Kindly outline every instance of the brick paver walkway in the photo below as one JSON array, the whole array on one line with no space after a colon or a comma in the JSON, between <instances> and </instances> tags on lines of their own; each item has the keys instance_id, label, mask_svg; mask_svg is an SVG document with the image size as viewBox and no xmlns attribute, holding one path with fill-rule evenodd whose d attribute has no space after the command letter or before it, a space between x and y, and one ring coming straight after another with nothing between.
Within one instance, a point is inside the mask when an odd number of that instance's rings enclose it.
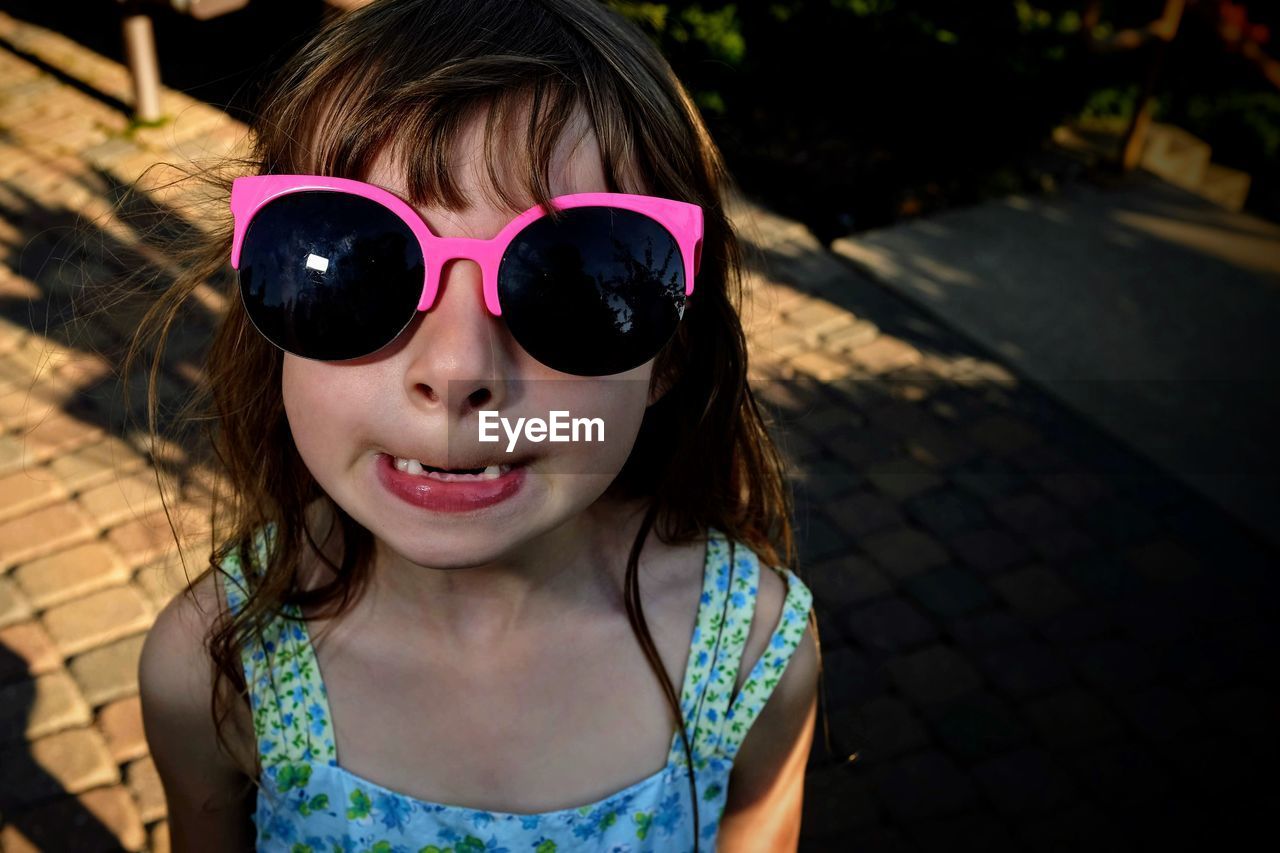
<instances>
[{"instance_id":1,"label":"brick paver walkway","mask_svg":"<svg viewBox=\"0 0 1280 853\"><path fill-rule=\"evenodd\" d=\"M804 570L820 605L831 738L838 755L858 754L854 763L826 762L820 731L809 775L803 847L814 850L1112 849L1199 840L1219 846L1277 800L1267 765L1276 758L1275 557L1211 508L1067 414L981 352L858 276L794 224L744 205L738 219L760 253L749 322L757 387L774 409L796 472ZM73 313L99 280L137 262L166 270L137 221L184 207L156 190L131 203L134 220L117 220L111 205L151 162L215 155L243 142L243 128L208 106L167 91L165 108L179 120L165 128L127 134L127 78L119 67L56 35L0 16L0 848L167 850L164 801L140 726L136 684L137 655L148 624L184 580L157 491L156 465L185 483L171 498L184 529L198 538L209 475L195 463L199 449L175 433L153 456L120 407L113 360L135 314L127 305L77 324ZM198 375L199 331L218 310L214 294L164 372L167 400L177 401ZM187 554L193 571L204 562L199 547Z\"/></svg>"}]
</instances>

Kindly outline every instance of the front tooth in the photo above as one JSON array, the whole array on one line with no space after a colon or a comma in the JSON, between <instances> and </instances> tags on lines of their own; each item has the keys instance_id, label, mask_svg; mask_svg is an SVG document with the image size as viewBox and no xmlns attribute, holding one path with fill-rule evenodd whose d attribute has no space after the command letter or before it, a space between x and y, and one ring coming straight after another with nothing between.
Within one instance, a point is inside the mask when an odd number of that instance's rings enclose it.
<instances>
[{"instance_id":1,"label":"front tooth","mask_svg":"<svg viewBox=\"0 0 1280 853\"><path fill-rule=\"evenodd\" d=\"M405 471L412 475L419 475L423 474L424 470L423 466L416 460L407 460Z\"/></svg>"},{"instance_id":2,"label":"front tooth","mask_svg":"<svg viewBox=\"0 0 1280 853\"><path fill-rule=\"evenodd\" d=\"M480 476L484 479L490 480L498 478L502 473L499 465L491 465L486 467Z\"/></svg>"},{"instance_id":3,"label":"front tooth","mask_svg":"<svg viewBox=\"0 0 1280 853\"><path fill-rule=\"evenodd\" d=\"M401 458L396 457L394 461L396 469L402 472L407 472L408 460Z\"/></svg>"}]
</instances>

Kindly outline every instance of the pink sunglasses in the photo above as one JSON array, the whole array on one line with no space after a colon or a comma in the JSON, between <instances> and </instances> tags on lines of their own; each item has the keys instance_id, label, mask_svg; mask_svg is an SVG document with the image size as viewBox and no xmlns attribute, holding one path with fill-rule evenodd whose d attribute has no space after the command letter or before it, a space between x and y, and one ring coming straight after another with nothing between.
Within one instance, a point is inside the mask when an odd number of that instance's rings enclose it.
<instances>
[{"instance_id":1,"label":"pink sunglasses","mask_svg":"<svg viewBox=\"0 0 1280 853\"><path fill-rule=\"evenodd\" d=\"M437 298L443 266L453 259L471 259L481 268L484 303L493 316L502 316L518 343L536 359L557 370L578 375L605 375L629 370L653 358L672 337L693 289L702 246L702 209L697 205L665 198L621 193L580 193L551 199L556 216L537 205L517 215L492 239L448 238L433 234L417 212L401 198L381 187L345 178L293 175L265 175L236 178L230 200L235 225L230 263L238 272L241 296L251 321L268 340L294 355L321 360L343 360L371 354L395 339L419 312L429 310Z\"/></svg>"}]
</instances>

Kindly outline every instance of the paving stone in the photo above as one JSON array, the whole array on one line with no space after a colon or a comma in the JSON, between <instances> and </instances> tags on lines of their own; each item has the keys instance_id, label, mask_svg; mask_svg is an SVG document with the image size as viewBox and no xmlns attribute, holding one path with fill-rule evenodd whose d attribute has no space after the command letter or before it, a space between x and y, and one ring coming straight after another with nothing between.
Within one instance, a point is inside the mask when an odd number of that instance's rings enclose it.
<instances>
[{"instance_id":1,"label":"paving stone","mask_svg":"<svg viewBox=\"0 0 1280 853\"><path fill-rule=\"evenodd\" d=\"M823 652L823 661L826 695L832 709L847 707L856 707L888 690L887 675L883 667L869 655L845 646L837 646Z\"/></svg>"},{"instance_id":2,"label":"paving stone","mask_svg":"<svg viewBox=\"0 0 1280 853\"><path fill-rule=\"evenodd\" d=\"M1093 853L1106 850L1115 851L1122 849L1114 821L1095 805L1089 802L1077 801L1057 811L1021 822L1015 829L1026 850L1036 853Z\"/></svg>"},{"instance_id":3,"label":"paving stone","mask_svg":"<svg viewBox=\"0 0 1280 853\"><path fill-rule=\"evenodd\" d=\"M1037 430L1019 418L1003 413L993 413L974 421L965 431L965 435L972 441L992 454L999 456L1007 456L1042 440L1042 437Z\"/></svg>"},{"instance_id":4,"label":"paving stone","mask_svg":"<svg viewBox=\"0 0 1280 853\"><path fill-rule=\"evenodd\" d=\"M884 463L899 456L899 440L884 430L870 426L865 426L825 438L826 446L846 464L869 475L870 471L864 470L874 465ZM908 464L914 463L917 478L931 484L936 482L936 476L920 463L909 457L902 457L908 461L899 463L893 470L896 474L890 484L902 487L907 485L901 478L913 472L904 468ZM882 484L876 484L881 491L889 493Z\"/></svg>"},{"instance_id":5,"label":"paving stone","mask_svg":"<svg viewBox=\"0 0 1280 853\"><path fill-rule=\"evenodd\" d=\"M1046 745L1055 750L1073 750L1091 744L1113 740L1121 736L1125 729L1120 717L1090 692L1077 686L1068 686L1051 694L1028 702L1021 707L1021 711L1030 721Z\"/></svg>"},{"instance_id":6,"label":"paving stone","mask_svg":"<svg viewBox=\"0 0 1280 853\"><path fill-rule=\"evenodd\" d=\"M1155 665L1142 646L1133 641L1120 639L1103 639L1068 647L1063 650L1063 654L1068 657L1077 674L1088 683L1100 689L1110 692L1150 684L1158 673Z\"/></svg>"},{"instance_id":7,"label":"paving stone","mask_svg":"<svg viewBox=\"0 0 1280 853\"><path fill-rule=\"evenodd\" d=\"M1088 555L1075 557L1059 565L1057 570L1065 583L1078 590L1090 599L1130 600L1146 593L1148 588L1133 571L1109 552L1097 552Z\"/></svg>"},{"instance_id":8,"label":"paving stone","mask_svg":"<svg viewBox=\"0 0 1280 853\"><path fill-rule=\"evenodd\" d=\"M947 540L948 545L964 563L985 575L994 575L1027 561L1031 555L1031 551L1009 534L1001 530L989 527L982 527L961 533Z\"/></svg>"},{"instance_id":9,"label":"paving stone","mask_svg":"<svg viewBox=\"0 0 1280 853\"><path fill-rule=\"evenodd\" d=\"M3 849L12 853L28 850L61 851L76 851L80 853L106 853L110 851L142 851L146 845L147 835L133 802L122 785L111 785L90 790L73 797L64 796L21 815L0 834Z\"/></svg>"},{"instance_id":10,"label":"paving stone","mask_svg":"<svg viewBox=\"0 0 1280 853\"><path fill-rule=\"evenodd\" d=\"M103 590L46 611L43 617L45 626L63 654L70 656L145 629L151 625L152 615L146 602L134 587L125 585Z\"/></svg>"},{"instance_id":11,"label":"paving stone","mask_svg":"<svg viewBox=\"0 0 1280 853\"><path fill-rule=\"evenodd\" d=\"M29 676L41 675L57 668L61 662L61 657L48 635L38 621L33 619L0 629L0 685Z\"/></svg>"},{"instance_id":12,"label":"paving stone","mask_svg":"<svg viewBox=\"0 0 1280 853\"><path fill-rule=\"evenodd\" d=\"M0 627L7 627L30 619L32 615L31 606L16 584L8 577L0 575Z\"/></svg>"},{"instance_id":13,"label":"paving stone","mask_svg":"<svg viewBox=\"0 0 1280 853\"><path fill-rule=\"evenodd\" d=\"M871 341L852 348L847 352L859 364L873 373L887 372L919 362L921 358L920 352L914 347L892 336L881 334Z\"/></svg>"},{"instance_id":14,"label":"paving stone","mask_svg":"<svg viewBox=\"0 0 1280 853\"><path fill-rule=\"evenodd\" d=\"M71 678L63 671L59 670L28 680L18 681L0 689L0 743L33 739L65 729L86 725L91 719L89 709Z\"/></svg>"},{"instance_id":15,"label":"paving stone","mask_svg":"<svg viewBox=\"0 0 1280 853\"><path fill-rule=\"evenodd\" d=\"M1019 700L1046 693L1070 685L1072 676L1070 667L1056 651L1040 642L1032 640L983 651L977 655L977 662L983 672L1003 695Z\"/></svg>"},{"instance_id":16,"label":"paving stone","mask_svg":"<svg viewBox=\"0 0 1280 853\"><path fill-rule=\"evenodd\" d=\"M1034 627L1042 637L1056 645L1063 645L1101 638L1115 630L1115 625L1104 609L1094 606L1082 605L1059 612L1052 613L1034 621Z\"/></svg>"},{"instance_id":17,"label":"paving stone","mask_svg":"<svg viewBox=\"0 0 1280 853\"><path fill-rule=\"evenodd\" d=\"M883 595L891 591L891 586L886 578L863 557L853 554L845 554L822 562L812 567L808 583L813 591L815 602L821 609L827 609L834 615L841 616L849 609L863 602Z\"/></svg>"},{"instance_id":18,"label":"paving stone","mask_svg":"<svg viewBox=\"0 0 1280 853\"><path fill-rule=\"evenodd\" d=\"M812 769L806 773L801 830L807 836L840 835L857 829L876 825L879 810L867 780L849 768L837 766Z\"/></svg>"},{"instance_id":19,"label":"paving stone","mask_svg":"<svg viewBox=\"0 0 1280 853\"><path fill-rule=\"evenodd\" d=\"M999 595L1017 612L1031 619L1047 616L1078 605L1080 601L1077 595L1061 581L1057 573L1043 566L1036 565L1003 574L993 578L989 582Z\"/></svg>"},{"instance_id":20,"label":"paving stone","mask_svg":"<svg viewBox=\"0 0 1280 853\"><path fill-rule=\"evenodd\" d=\"M173 531L170 527L164 509L139 517L130 519L110 530L106 536L112 546L122 557L125 564L131 568L156 561L177 548Z\"/></svg>"},{"instance_id":21,"label":"paving stone","mask_svg":"<svg viewBox=\"0 0 1280 853\"><path fill-rule=\"evenodd\" d=\"M995 817L984 814L968 814L955 817L912 822L906 829L909 834L922 850L933 851L947 850L956 853L986 853L990 851L1015 849L1014 837L1010 829Z\"/></svg>"},{"instance_id":22,"label":"paving stone","mask_svg":"<svg viewBox=\"0 0 1280 853\"><path fill-rule=\"evenodd\" d=\"M1216 691L1199 699L1207 717L1223 730L1257 744L1269 744L1272 752L1280 744L1275 727L1280 702L1275 691L1263 689L1257 686L1245 684Z\"/></svg>"},{"instance_id":23,"label":"paving stone","mask_svg":"<svg viewBox=\"0 0 1280 853\"><path fill-rule=\"evenodd\" d=\"M1161 529L1160 523L1153 514L1141 508L1131 501L1122 499L1098 502L1079 509L1077 515L1085 529L1098 540L1110 546L1124 545L1142 541L1159 533Z\"/></svg>"},{"instance_id":24,"label":"paving stone","mask_svg":"<svg viewBox=\"0 0 1280 853\"><path fill-rule=\"evenodd\" d=\"M928 730L909 705L896 697L888 696L877 696L850 710L856 717L856 725L859 735L859 766L868 767L894 757L922 749L929 744Z\"/></svg>"},{"instance_id":25,"label":"paving stone","mask_svg":"<svg viewBox=\"0 0 1280 853\"><path fill-rule=\"evenodd\" d=\"M1165 645L1150 648L1150 652L1154 665L1176 686L1193 693L1227 687L1249 674L1246 663L1236 655L1232 645L1219 633L1213 633L1188 635Z\"/></svg>"},{"instance_id":26,"label":"paving stone","mask_svg":"<svg viewBox=\"0 0 1280 853\"><path fill-rule=\"evenodd\" d=\"M1031 814L1042 814L1058 809L1076 797L1075 786L1046 751L1036 747L1027 747L988 759L972 768L970 772L982 793L995 804L998 811L1005 816L1021 818Z\"/></svg>"},{"instance_id":27,"label":"paving stone","mask_svg":"<svg viewBox=\"0 0 1280 853\"><path fill-rule=\"evenodd\" d=\"M891 653L904 652L934 642L938 636L938 630L921 612L904 599L896 597L882 597L852 611L844 622L846 633L864 647Z\"/></svg>"},{"instance_id":28,"label":"paving stone","mask_svg":"<svg viewBox=\"0 0 1280 853\"><path fill-rule=\"evenodd\" d=\"M789 360L790 365L796 370L825 383L847 376L851 369L851 363L819 350L812 350L793 355Z\"/></svg>"},{"instance_id":29,"label":"paving stone","mask_svg":"<svg viewBox=\"0 0 1280 853\"><path fill-rule=\"evenodd\" d=\"M1137 573L1153 583L1177 583L1185 581L1200 572L1200 562L1186 549L1171 539L1164 538L1128 548L1125 552L1126 557Z\"/></svg>"},{"instance_id":30,"label":"paving stone","mask_svg":"<svg viewBox=\"0 0 1280 853\"><path fill-rule=\"evenodd\" d=\"M1092 797L1114 809L1126 809L1142 803L1159 802L1168 795L1173 778L1169 768L1144 749L1126 742L1119 742L1101 746L1085 751L1069 751L1058 753L1058 757L1075 779L1080 788L1091 792Z\"/></svg>"},{"instance_id":31,"label":"paving stone","mask_svg":"<svg viewBox=\"0 0 1280 853\"><path fill-rule=\"evenodd\" d=\"M985 455L976 457L956 467L950 474L952 481L960 488L984 500L989 501L1013 495L1025 489L1030 481L1025 473L1008 461L995 457Z\"/></svg>"},{"instance_id":32,"label":"paving stone","mask_svg":"<svg viewBox=\"0 0 1280 853\"><path fill-rule=\"evenodd\" d=\"M138 806L139 814L145 824L166 817L166 803L160 779L152 759L147 756L129 763L125 771L126 783Z\"/></svg>"},{"instance_id":33,"label":"paving stone","mask_svg":"<svg viewBox=\"0 0 1280 853\"><path fill-rule=\"evenodd\" d=\"M968 764L1026 745L1032 740L1033 734L1005 702L989 692L976 691L947 702L930 706L924 709L931 728L950 756Z\"/></svg>"},{"instance_id":34,"label":"paving stone","mask_svg":"<svg viewBox=\"0 0 1280 853\"><path fill-rule=\"evenodd\" d=\"M0 521L20 516L45 506L65 497L65 491L61 483L47 467L41 466L0 477Z\"/></svg>"},{"instance_id":35,"label":"paving stone","mask_svg":"<svg viewBox=\"0 0 1280 853\"><path fill-rule=\"evenodd\" d=\"M95 707L137 692L137 674L141 651L146 634L140 633L121 640L95 648L72 659L68 665L71 672L88 702Z\"/></svg>"},{"instance_id":36,"label":"paving stone","mask_svg":"<svg viewBox=\"0 0 1280 853\"><path fill-rule=\"evenodd\" d=\"M1014 450L1008 454L1009 460L1026 473L1038 480L1058 474L1074 472L1080 470L1080 465L1066 453L1062 447L1042 441L1032 443Z\"/></svg>"},{"instance_id":37,"label":"paving stone","mask_svg":"<svg viewBox=\"0 0 1280 853\"><path fill-rule=\"evenodd\" d=\"M143 727L140 699L136 694L111 702L98 710L95 723L103 736L113 760L119 765L147 754L148 748Z\"/></svg>"},{"instance_id":38,"label":"paving stone","mask_svg":"<svg viewBox=\"0 0 1280 853\"><path fill-rule=\"evenodd\" d=\"M819 336L824 349L835 352L844 352L872 342L879 334L879 328L873 323L866 319L854 318L853 322L838 327Z\"/></svg>"},{"instance_id":39,"label":"paving stone","mask_svg":"<svg viewBox=\"0 0 1280 853\"><path fill-rule=\"evenodd\" d=\"M1004 645L1029 638L1030 630L1025 620L1005 610L992 609L970 614L964 614L946 623L948 633L959 643L971 650L977 648Z\"/></svg>"},{"instance_id":40,"label":"paving stone","mask_svg":"<svg viewBox=\"0 0 1280 853\"><path fill-rule=\"evenodd\" d=\"M825 509L836 524L851 535L859 537L886 527L899 525L904 521L896 503L875 492L863 489L843 497L827 505Z\"/></svg>"},{"instance_id":41,"label":"paving stone","mask_svg":"<svg viewBox=\"0 0 1280 853\"><path fill-rule=\"evenodd\" d=\"M899 455L874 461L867 465L865 473L868 480L881 492L893 499L900 501L941 485L945 482L939 475L912 457Z\"/></svg>"},{"instance_id":42,"label":"paving stone","mask_svg":"<svg viewBox=\"0 0 1280 853\"><path fill-rule=\"evenodd\" d=\"M943 539L950 539L966 531L981 527L987 522L987 514L980 501L955 487L945 486L918 494L904 501L904 507L909 515L926 529Z\"/></svg>"},{"instance_id":43,"label":"paving stone","mask_svg":"<svg viewBox=\"0 0 1280 853\"><path fill-rule=\"evenodd\" d=\"M100 528L107 528L161 509L162 504L153 469L148 468L106 483L82 493L78 500Z\"/></svg>"},{"instance_id":44,"label":"paving stone","mask_svg":"<svg viewBox=\"0 0 1280 853\"><path fill-rule=\"evenodd\" d=\"M91 520L72 502L64 502L0 523L0 564L9 566L26 562L74 545L91 538L95 533Z\"/></svg>"},{"instance_id":45,"label":"paving stone","mask_svg":"<svg viewBox=\"0 0 1280 853\"><path fill-rule=\"evenodd\" d=\"M1022 537L1034 550L1047 559L1060 560L1067 557L1089 551L1095 545L1090 538L1070 521L1064 508L1054 505L1042 496L1032 493L1022 493L994 500L988 506L992 514L1007 527Z\"/></svg>"},{"instance_id":46,"label":"paving stone","mask_svg":"<svg viewBox=\"0 0 1280 853\"><path fill-rule=\"evenodd\" d=\"M1040 484L1043 489L1063 504L1074 509L1081 509L1109 498L1113 493L1104 479L1090 472L1081 470L1070 470L1048 474L1040 478Z\"/></svg>"},{"instance_id":47,"label":"paving stone","mask_svg":"<svg viewBox=\"0 0 1280 853\"><path fill-rule=\"evenodd\" d=\"M837 556L847 551L851 544L842 532L823 516L811 512L797 524L797 547L801 564L808 564Z\"/></svg>"},{"instance_id":48,"label":"paving stone","mask_svg":"<svg viewBox=\"0 0 1280 853\"><path fill-rule=\"evenodd\" d=\"M886 667L900 691L917 704L923 704L949 701L981 688L982 678L968 660L949 647L936 645L908 654L900 655L887 661Z\"/></svg>"},{"instance_id":49,"label":"paving stone","mask_svg":"<svg viewBox=\"0 0 1280 853\"><path fill-rule=\"evenodd\" d=\"M971 779L937 749L900 758L872 770L872 780L876 792L884 802L886 809L895 821L902 823L963 813L975 807L978 801L978 795Z\"/></svg>"},{"instance_id":50,"label":"paving stone","mask_svg":"<svg viewBox=\"0 0 1280 853\"><path fill-rule=\"evenodd\" d=\"M929 534L907 526L900 526L879 531L862 538L859 543L875 563L887 570L892 577L899 580L919 574L947 563L948 557L944 548Z\"/></svg>"},{"instance_id":51,"label":"paving stone","mask_svg":"<svg viewBox=\"0 0 1280 853\"><path fill-rule=\"evenodd\" d=\"M1146 739L1157 742L1170 741L1203 724L1203 719L1184 692L1161 685L1153 685L1136 690L1118 692L1109 697L1123 717L1130 724Z\"/></svg>"},{"instance_id":52,"label":"paving stone","mask_svg":"<svg viewBox=\"0 0 1280 853\"><path fill-rule=\"evenodd\" d=\"M116 552L99 540L94 540L19 566L13 573L14 578L35 607L45 609L128 580L129 575L126 567Z\"/></svg>"},{"instance_id":53,"label":"paving stone","mask_svg":"<svg viewBox=\"0 0 1280 853\"><path fill-rule=\"evenodd\" d=\"M1149 646L1161 646L1166 645L1196 630L1199 623L1194 614L1194 605L1188 606L1163 590L1156 589L1145 595L1137 595L1107 603L1098 609L1105 611L1116 624L1120 625L1123 633Z\"/></svg>"},{"instance_id":54,"label":"paving stone","mask_svg":"<svg viewBox=\"0 0 1280 853\"><path fill-rule=\"evenodd\" d=\"M0 802L12 803L15 810L64 793L78 794L102 785L119 783L119 773L98 733L90 727L62 731L27 743L14 743L0 750L0 765L8 771L0 775Z\"/></svg>"},{"instance_id":55,"label":"paving stone","mask_svg":"<svg viewBox=\"0 0 1280 853\"><path fill-rule=\"evenodd\" d=\"M23 435L28 459L34 462L41 463L99 440L106 434L101 427L77 417L56 413L43 419L30 430Z\"/></svg>"},{"instance_id":56,"label":"paving stone","mask_svg":"<svg viewBox=\"0 0 1280 853\"><path fill-rule=\"evenodd\" d=\"M905 579L902 583L902 590L936 616L942 618L952 618L981 608L991 603L992 598L986 586L967 570L951 565L947 565Z\"/></svg>"}]
</instances>

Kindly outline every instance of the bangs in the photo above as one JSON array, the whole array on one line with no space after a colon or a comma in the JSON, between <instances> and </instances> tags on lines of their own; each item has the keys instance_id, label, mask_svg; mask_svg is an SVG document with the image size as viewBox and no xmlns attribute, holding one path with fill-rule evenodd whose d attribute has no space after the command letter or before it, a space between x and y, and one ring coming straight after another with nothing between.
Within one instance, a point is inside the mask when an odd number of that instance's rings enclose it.
<instances>
[{"instance_id":1,"label":"bangs","mask_svg":"<svg viewBox=\"0 0 1280 853\"><path fill-rule=\"evenodd\" d=\"M459 166L471 152L463 150L469 138L463 131L470 123L483 117L483 192L490 203L519 213L532 204L546 205L552 196L551 177L559 157L596 138L608 192L645 192L649 183L637 161L629 128L617 120L599 117L627 115L618 89L575 79L564 65L523 56L486 56L449 64L422 78L395 82L368 68L334 68L329 80L280 113L298 117L293 128L275 125L275 137L287 142L280 156L261 159L272 170L366 180L378 156L389 155L413 204L463 211L473 203L460 189Z\"/></svg>"}]
</instances>

